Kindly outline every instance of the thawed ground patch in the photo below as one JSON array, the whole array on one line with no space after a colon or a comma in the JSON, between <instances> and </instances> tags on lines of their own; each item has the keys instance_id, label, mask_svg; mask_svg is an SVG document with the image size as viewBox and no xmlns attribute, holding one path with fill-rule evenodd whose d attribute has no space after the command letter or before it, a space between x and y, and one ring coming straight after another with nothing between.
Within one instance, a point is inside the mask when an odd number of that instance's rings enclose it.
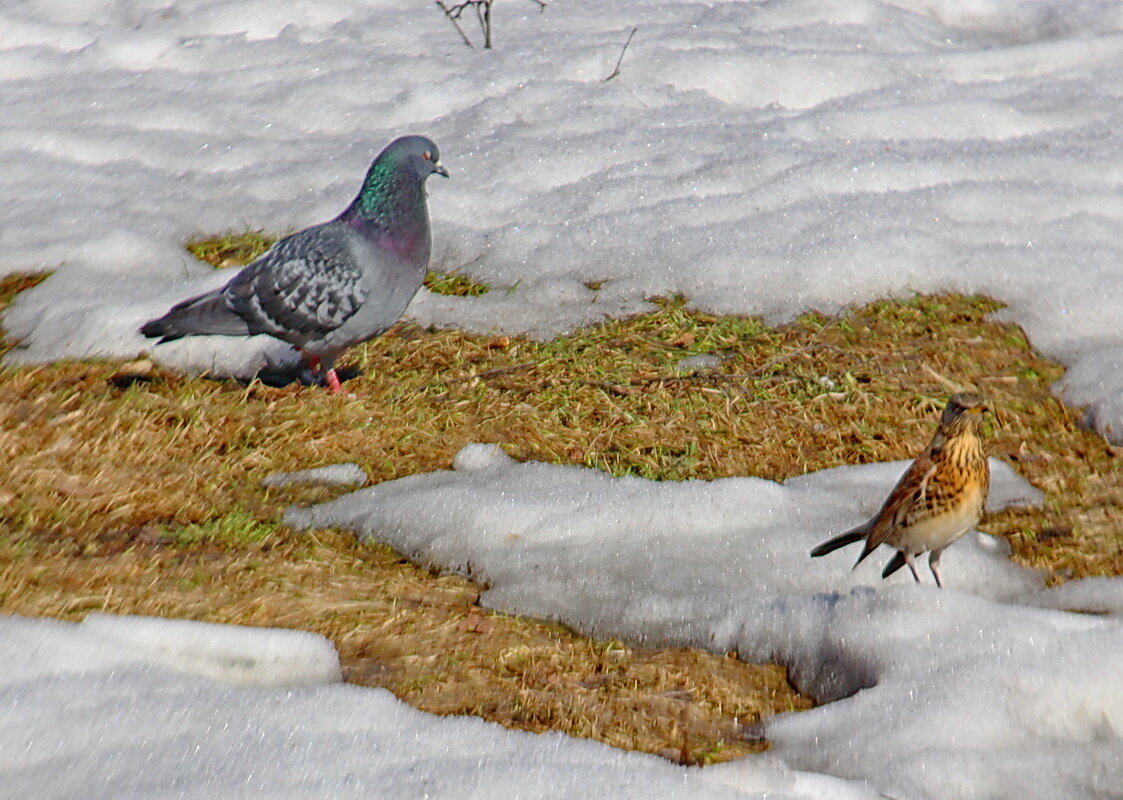
<instances>
[{"instance_id":1,"label":"thawed ground patch","mask_svg":"<svg viewBox=\"0 0 1123 800\"><path fill-rule=\"evenodd\" d=\"M2 513L4 606L14 612L79 620L93 610L299 628L326 634L338 648L349 679L390 689L418 707L440 713L473 714L529 730L557 729L690 763L706 763L740 756L758 747L755 720L807 704L788 688L782 669L753 667L725 653L735 648L741 659L772 659L782 651L756 635L744 644L699 637L696 643L720 652L648 650L637 643L683 644L691 625L704 624L735 598L705 602L718 583L698 570L697 548L677 548L667 515L656 515L666 559L640 558L630 568L662 577L666 594L683 593L682 615L652 632L614 601L605 606L612 618L634 618L636 628L589 641L564 628L495 613L479 604L484 588L455 575L419 570L391 549L357 544L349 534L321 531L308 538L278 526L283 507L334 497L340 490L312 486L264 490L266 475L344 461L358 462L388 492L385 481L449 468L463 445L474 441L498 442L519 459L595 468L601 473L677 482L654 484L643 513L651 515L661 498L708 493L710 484L692 481L748 475L800 485L800 474L842 464L909 458L928 438L941 399L956 385L977 383L998 409L987 430L989 449L1046 491L1046 508L1019 508L993 515L983 527L1014 546L1015 559L1045 569L1048 581L1118 573L1119 457L1048 392L1058 370L1029 348L1017 327L987 320L997 305L981 297L917 297L908 302L874 304L839 316L807 315L796 323L774 329L750 318L715 317L690 311L675 298L658 301L658 312L583 330L546 344L517 337L479 337L406 325L352 354L347 361L363 373L345 384L350 396L332 397L317 389L184 378L151 366L89 362L6 368L0 378L3 449L12 463ZM848 519L809 520L801 535L816 541L877 503L898 466L856 472L831 482ZM773 584L784 573L818 587L848 578L849 558L811 561L797 536L761 577L748 570L738 592ZM987 547L966 539L945 556L953 586L975 558L1004 574L1018 573ZM839 660L839 686L862 686L871 674L869 659L827 648L814 657ZM823 701L837 696L809 678L806 660L796 682ZM582 572L559 571L557 598L579 598L565 587ZM532 612L562 619L564 603L542 600ZM714 527L715 517L683 507L699 532ZM602 513L640 517L608 501ZM726 545L743 535L724 518ZM745 525L766 507L752 502L744 511ZM1037 595L1034 602L1071 607L1053 595ZM706 613L686 613L697 594Z\"/></svg>"}]
</instances>

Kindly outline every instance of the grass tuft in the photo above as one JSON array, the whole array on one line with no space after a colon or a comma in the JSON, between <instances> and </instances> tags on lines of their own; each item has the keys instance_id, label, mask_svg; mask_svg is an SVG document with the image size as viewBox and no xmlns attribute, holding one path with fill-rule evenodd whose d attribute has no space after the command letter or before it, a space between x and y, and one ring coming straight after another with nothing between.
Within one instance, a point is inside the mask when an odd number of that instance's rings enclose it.
<instances>
[{"instance_id":1,"label":"grass tuft","mask_svg":"<svg viewBox=\"0 0 1123 800\"><path fill-rule=\"evenodd\" d=\"M216 268L223 269L247 264L269 249L277 239L266 235L261 231L246 230L239 232L232 232L204 240L196 240L188 243L185 248L197 258L210 264Z\"/></svg>"},{"instance_id":2,"label":"grass tuft","mask_svg":"<svg viewBox=\"0 0 1123 800\"><path fill-rule=\"evenodd\" d=\"M14 272L0 277L0 317L17 295L40 284L50 276L51 272ZM15 343L0 334L0 360L5 356Z\"/></svg>"},{"instance_id":3,"label":"grass tuft","mask_svg":"<svg viewBox=\"0 0 1123 800\"><path fill-rule=\"evenodd\" d=\"M443 295L477 297L485 294L491 289L487 285L473 280L462 273L456 271L444 273L429 271L426 275L424 281L425 287L434 293Z\"/></svg>"},{"instance_id":4,"label":"grass tuft","mask_svg":"<svg viewBox=\"0 0 1123 800\"><path fill-rule=\"evenodd\" d=\"M185 546L204 544L212 544L231 548L262 543L279 534L283 528L277 523L260 521L247 511L235 510L201 523L193 523L185 526L163 525L163 535L174 544Z\"/></svg>"}]
</instances>

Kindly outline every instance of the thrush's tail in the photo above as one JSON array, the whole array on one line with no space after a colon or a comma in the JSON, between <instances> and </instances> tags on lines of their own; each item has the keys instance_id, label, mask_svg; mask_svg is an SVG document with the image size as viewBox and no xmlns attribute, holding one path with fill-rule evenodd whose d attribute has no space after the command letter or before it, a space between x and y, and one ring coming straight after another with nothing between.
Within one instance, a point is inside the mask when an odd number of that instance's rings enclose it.
<instances>
[{"instance_id":1,"label":"thrush's tail","mask_svg":"<svg viewBox=\"0 0 1123 800\"><path fill-rule=\"evenodd\" d=\"M815 547L810 553L810 557L819 557L830 553L840 548L862 540L866 537L869 531L869 523L863 523L863 524L841 534Z\"/></svg>"},{"instance_id":2,"label":"thrush's tail","mask_svg":"<svg viewBox=\"0 0 1123 800\"><path fill-rule=\"evenodd\" d=\"M159 338L159 344L192 335L250 335L249 327L245 321L228 307L220 289L184 301L172 307L164 316L146 323L139 330L147 338Z\"/></svg>"},{"instance_id":3,"label":"thrush's tail","mask_svg":"<svg viewBox=\"0 0 1123 800\"><path fill-rule=\"evenodd\" d=\"M897 571L907 563L905 556L902 552L898 551L886 565L882 573L882 578L886 578Z\"/></svg>"}]
</instances>

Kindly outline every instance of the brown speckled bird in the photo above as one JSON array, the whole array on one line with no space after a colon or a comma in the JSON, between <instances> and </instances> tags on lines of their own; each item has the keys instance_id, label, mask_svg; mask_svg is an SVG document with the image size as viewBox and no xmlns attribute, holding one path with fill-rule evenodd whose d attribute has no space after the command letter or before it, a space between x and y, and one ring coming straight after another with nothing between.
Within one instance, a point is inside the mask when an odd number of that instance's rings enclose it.
<instances>
[{"instance_id":1,"label":"brown speckled bird","mask_svg":"<svg viewBox=\"0 0 1123 800\"><path fill-rule=\"evenodd\" d=\"M982 517L989 487L989 466L980 436L979 424L986 407L981 396L973 393L957 393L950 398L942 414L938 428L929 445L914 461L898 482L877 514L866 522L821 544L811 551L812 558L821 556L865 538L865 545L855 567L884 542L899 551L886 565L881 577L887 577L907 563L916 581L921 582L913 557L930 551L929 565L938 586L942 586L938 563L943 550L974 527Z\"/></svg>"}]
</instances>

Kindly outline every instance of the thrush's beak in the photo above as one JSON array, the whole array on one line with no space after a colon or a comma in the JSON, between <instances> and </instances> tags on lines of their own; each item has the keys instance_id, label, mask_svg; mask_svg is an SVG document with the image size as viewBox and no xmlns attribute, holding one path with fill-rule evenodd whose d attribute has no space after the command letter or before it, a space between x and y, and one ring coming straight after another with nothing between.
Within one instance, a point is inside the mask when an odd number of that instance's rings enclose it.
<instances>
[{"instance_id":1,"label":"thrush's beak","mask_svg":"<svg viewBox=\"0 0 1123 800\"><path fill-rule=\"evenodd\" d=\"M449 177L449 173L447 169L438 161L433 163L433 170L435 173L447 178Z\"/></svg>"}]
</instances>

